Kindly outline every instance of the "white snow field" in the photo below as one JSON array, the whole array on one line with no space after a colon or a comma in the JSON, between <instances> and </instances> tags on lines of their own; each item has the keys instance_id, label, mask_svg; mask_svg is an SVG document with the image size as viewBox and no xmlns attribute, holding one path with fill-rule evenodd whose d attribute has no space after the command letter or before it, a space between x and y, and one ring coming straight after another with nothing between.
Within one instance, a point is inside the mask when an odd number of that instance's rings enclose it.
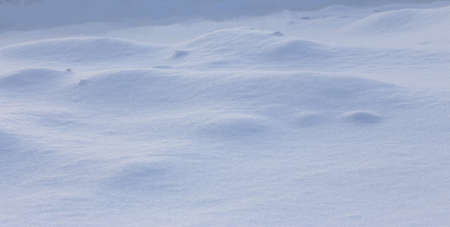
<instances>
[{"instance_id":1,"label":"white snow field","mask_svg":"<svg viewBox=\"0 0 450 227\"><path fill-rule=\"evenodd\" d=\"M0 226L62 226L224 226L375 227L448 227L450 223L450 3L446 1L296 1L246 0L240 1L172 0L168 1L146 0L125 1L113 0L38 0L34 1L0 1Z\"/></svg>"}]
</instances>

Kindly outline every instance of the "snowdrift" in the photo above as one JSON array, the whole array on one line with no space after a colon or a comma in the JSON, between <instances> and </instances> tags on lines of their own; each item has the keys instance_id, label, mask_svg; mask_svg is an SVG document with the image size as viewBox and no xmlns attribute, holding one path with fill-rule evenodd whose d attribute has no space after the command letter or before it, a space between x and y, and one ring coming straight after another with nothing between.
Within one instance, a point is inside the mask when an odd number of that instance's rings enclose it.
<instances>
[{"instance_id":1,"label":"snowdrift","mask_svg":"<svg viewBox=\"0 0 450 227\"><path fill-rule=\"evenodd\" d=\"M377 13L369 16L354 23L347 28L351 31L362 33L369 33L373 34L380 33L391 33L414 32L425 32L434 28L441 29L450 26L450 7L440 7L442 8L422 9L410 9L392 10L390 11ZM441 30L441 34L445 32Z\"/></svg>"},{"instance_id":2,"label":"snowdrift","mask_svg":"<svg viewBox=\"0 0 450 227\"><path fill-rule=\"evenodd\" d=\"M66 63L74 63L81 64L85 63L92 64L96 62L102 62L114 60L124 60L122 59L137 57L142 58L156 55L160 48L143 45L128 41L108 38L83 37L81 38L71 38L47 40L42 40L34 42L31 42L0 48L0 58L3 57L9 59L18 59L26 61L40 61Z\"/></svg>"},{"instance_id":3,"label":"snowdrift","mask_svg":"<svg viewBox=\"0 0 450 227\"><path fill-rule=\"evenodd\" d=\"M249 76L244 75L240 78L233 76L219 75L212 77L207 77L201 73L198 75L190 73L186 75L174 74L169 74L162 71L121 71L97 75L83 80L74 87L75 91L80 93L84 100L88 102L95 102L101 99L103 103L110 105L119 104L137 106L144 108L164 105L168 106L181 104L186 105L208 102L213 99L215 103L221 100L228 103L234 100L240 100L244 97L248 97L247 101L256 105L262 105L266 102L289 106L297 102L309 107L323 107L334 108L341 106L368 103L375 103L380 97L372 97L360 101L358 93L363 92L367 95L373 91L385 92L390 87L376 82L357 79L311 77L306 75L285 75L273 76L269 75ZM270 89L272 94L264 94Z\"/></svg>"},{"instance_id":4,"label":"snowdrift","mask_svg":"<svg viewBox=\"0 0 450 227\"><path fill-rule=\"evenodd\" d=\"M210 32L184 42L170 45L153 45L145 43L138 43L130 40L98 37L76 37L60 39L46 39L0 47L0 58L6 63L13 63L18 60L29 63L29 67L38 68L54 68L63 65L64 69L74 70L87 69L105 70L105 67L111 69L126 69L131 66L136 67L167 69L180 67L213 68L225 68L235 69L244 65L250 65L254 68L265 69L292 68L296 69L300 67L304 70L346 70L350 72L365 70L371 70L382 64L395 64L396 68L403 67L414 67L419 69L421 63L436 64L436 69L448 68L446 62L450 61L450 52L440 51L426 51L395 48L359 48L328 45L300 39L286 35L278 31L261 30L245 27L222 29Z\"/></svg>"},{"instance_id":5,"label":"snowdrift","mask_svg":"<svg viewBox=\"0 0 450 227\"><path fill-rule=\"evenodd\" d=\"M299 62L306 61L310 62L320 60L324 60L331 57L335 54L332 47L327 47L309 41L295 40L285 37L282 33L274 31L261 31L249 28L241 28L237 29L228 29L215 31L201 36L195 39L177 47L185 53L182 57L189 61L195 61L195 59L205 59L219 61L236 60L245 62L248 61L258 62L275 61L277 62L294 60Z\"/></svg>"},{"instance_id":6,"label":"snowdrift","mask_svg":"<svg viewBox=\"0 0 450 227\"><path fill-rule=\"evenodd\" d=\"M337 3L352 5L383 4L388 1L296 1L246 0L241 1L177 0L160 1L92 0L45 0L27 4L7 5L0 0L0 26L37 26L43 28L51 25L97 21L120 21L122 25L108 24L106 30L100 29L103 25L89 23L41 30L4 32L0 38L0 225L5 226L267 226L445 226L450 223L448 195L450 166L449 138L450 122L449 73L450 51L446 36L438 36L441 42L434 42L429 36L419 42L413 35L433 30L446 34L448 6L432 9L363 8L333 7L311 12L284 12L275 15L227 20L240 15L264 14L287 8L295 10ZM198 21L166 26L128 26L124 20L158 23L189 19L194 17L223 18L224 22ZM154 37L180 36L158 46ZM389 1L397 3L420 1ZM437 25L430 28L424 22Z\"/></svg>"}]
</instances>

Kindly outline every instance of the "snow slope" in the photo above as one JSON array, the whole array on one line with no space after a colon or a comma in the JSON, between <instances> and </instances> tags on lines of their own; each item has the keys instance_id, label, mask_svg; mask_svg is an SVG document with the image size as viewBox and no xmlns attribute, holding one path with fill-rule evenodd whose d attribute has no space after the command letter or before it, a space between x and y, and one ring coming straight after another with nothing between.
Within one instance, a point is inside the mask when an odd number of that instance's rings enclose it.
<instances>
[{"instance_id":1,"label":"snow slope","mask_svg":"<svg viewBox=\"0 0 450 227\"><path fill-rule=\"evenodd\" d=\"M164 25L125 25L93 23L47 28L48 24L36 21L41 29L23 31L5 30L0 40L0 226L446 226L450 221L450 152L450 115L449 82L450 38L446 29L449 7L442 3L434 5L365 6L361 8L333 7L314 11L288 12L219 21L203 20ZM440 37L413 37L411 35L433 31ZM285 7L294 9L299 3L285 0ZM213 10L211 3L190 6ZM262 7L270 1L260 1L258 6ZM410 36L404 43L398 40ZM248 1L249 7L258 2Z\"/></svg>"}]
</instances>

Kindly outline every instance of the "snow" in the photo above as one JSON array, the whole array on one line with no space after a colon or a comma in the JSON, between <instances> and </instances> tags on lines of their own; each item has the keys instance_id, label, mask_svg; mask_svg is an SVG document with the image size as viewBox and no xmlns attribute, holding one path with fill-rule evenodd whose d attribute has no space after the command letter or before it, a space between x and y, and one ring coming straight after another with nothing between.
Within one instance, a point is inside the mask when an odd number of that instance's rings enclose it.
<instances>
[{"instance_id":1,"label":"snow","mask_svg":"<svg viewBox=\"0 0 450 227\"><path fill-rule=\"evenodd\" d=\"M21 28L53 26L91 22L103 22L108 21L113 22L136 23L149 22L155 24L165 24L199 18L204 18L217 20L221 20L233 17L262 15L275 12L282 10L309 10L324 7L331 5L342 4L355 6L378 5L382 5L388 3L397 3L408 4L414 3L439 4L439 1L431 0L379 0L375 1L369 0L361 0L357 1L349 0L322 0L318 1L304 0L283 0L275 2L271 0L232 0L228 1L210 0L154 0L150 1L146 0L79 0L75 1L71 0L9 0L17 4L0 2L0 27L17 27ZM131 20L137 18L144 20L138 22ZM17 17L18 14L27 16Z\"/></svg>"},{"instance_id":2,"label":"snow","mask_svg":"<svg viewBox=\"0 0 450 227\"><path fill-rule=\"evenodd\" d=\"M450 36L448 31L450 7L448 2L409 1L381 2L365 1L282 1L278 4L268 1L115 1L103 8L104 1L45 0L22 5L11 5L0 2L0 150L0 226L446 226L450 221L450 152L450 110L449 87ZM72 11L54 10L72 6ZM38 19L33 16L49 12Z\"/></svg>"}]
</instances>

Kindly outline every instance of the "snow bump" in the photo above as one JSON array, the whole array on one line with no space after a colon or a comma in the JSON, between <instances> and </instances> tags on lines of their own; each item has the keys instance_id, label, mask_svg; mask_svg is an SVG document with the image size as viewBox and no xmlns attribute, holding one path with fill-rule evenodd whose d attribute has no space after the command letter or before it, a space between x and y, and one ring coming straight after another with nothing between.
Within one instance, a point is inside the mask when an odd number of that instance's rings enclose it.
<instances>
[{"instance_id":1,"label":"snow bump","mask_svg":"<svg viewBox=\"0 0 450 227\"><path fill-rule=\"evenodd\" d=\"M352 112L348 112L343 115L343 119L347 121L348 122L361 125L372 124L380 123L383 119L382 116L374 112L368 111L350 111Z\"/></svg>"}]
</instances>

